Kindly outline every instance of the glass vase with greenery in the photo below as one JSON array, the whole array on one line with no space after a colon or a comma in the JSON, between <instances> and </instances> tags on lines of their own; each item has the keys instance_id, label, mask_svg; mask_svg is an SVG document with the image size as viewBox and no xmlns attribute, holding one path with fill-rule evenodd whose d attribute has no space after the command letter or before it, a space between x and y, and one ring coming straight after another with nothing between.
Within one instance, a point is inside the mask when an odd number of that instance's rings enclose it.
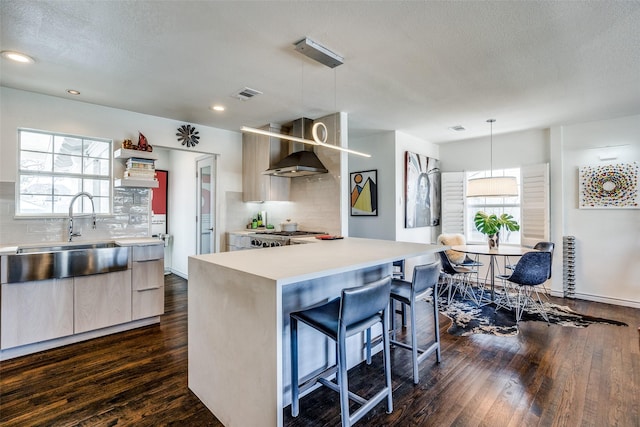
<instances>
[{"instance_id":1,"label":"glass vase with greenery","mask_svg":"<svg viewBox=\"0 0 640 427\"><path fill-rule=\"evenodd\" d=\"M503 228L510 232L521 230L519 225L512 215L504 213L500 215L493 214L489 214L483 211L478 211L474 218L474 223L477 230L483 234L487 235L490 248L497 248L499 244L499 233Z\"/></svg>"}]
</instances>

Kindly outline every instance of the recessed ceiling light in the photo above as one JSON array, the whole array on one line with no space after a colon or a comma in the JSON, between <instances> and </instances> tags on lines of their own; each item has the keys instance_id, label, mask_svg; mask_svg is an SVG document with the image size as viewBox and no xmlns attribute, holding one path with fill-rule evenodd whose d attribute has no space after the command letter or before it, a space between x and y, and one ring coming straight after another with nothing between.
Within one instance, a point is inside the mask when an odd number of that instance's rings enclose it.
<instances>
[{"instance_id":1,"label":"recessed ceiling light","mask_svg":"<svg viewBox=\"0 0 640 427\"><path fill-rule=\"evenodd\" d=\"M225 107L221 105L215 105L211 107L212 110L220 112L225 111Z\"/></svg>"},{"instance_id":2,"label":"recessed ceiling light","mask_svg":"<svg viewBox=\"0 0 640 427\"><path fill-rule=\"evenodd\" d=\"M68 93L72 95L79 95L80 93L80 91L71 89L68 89L67 92Z\"/></svg>"},{"instance_id":3,"label":"recessed ceiling light","mask_svg":"<svg viewBox=\"0 0 640 427\"><path fill-rule=\"evenodd\" d=\"M25 63L35 63L34 59L27 55L19 52L13 51L2 51L1 56L5 58L16 62Z\"/></svg>"},{"instance_id":4,"label":"recessed ceiling light","mask_svg":"<svg viewBox=\"0 0 640 427\"><path fill-rule=\"evenodd\" d=\"M465 131L466 129L461 125L458 125L450 127L447 129L458 132L461 131Z\"/></svg>"}]
</instances>

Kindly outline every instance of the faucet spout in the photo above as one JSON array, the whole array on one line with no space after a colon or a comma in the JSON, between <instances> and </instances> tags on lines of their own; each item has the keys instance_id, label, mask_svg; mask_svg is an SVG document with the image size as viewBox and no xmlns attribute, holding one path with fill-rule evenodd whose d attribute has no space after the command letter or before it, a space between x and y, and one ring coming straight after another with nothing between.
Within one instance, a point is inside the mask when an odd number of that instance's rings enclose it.
<instances>
[{"instance_id":1,"label":"faucet spout","mask_svg":"<svg viewBox=\"0 0 640 427\"><path fill-rule=\"evenodd\" d=\"M80 197L84 196L90 199L92 210L92 224L93 222L92 228L96 230L96 217L95 208L93 200L93 196L87 192L80 192L72 197L69 207L69 232L68 241L71 242L74 236L80 236L80 233L74 233L73 226L73 206L76 200Z\"/></svg>"}]
</instances>

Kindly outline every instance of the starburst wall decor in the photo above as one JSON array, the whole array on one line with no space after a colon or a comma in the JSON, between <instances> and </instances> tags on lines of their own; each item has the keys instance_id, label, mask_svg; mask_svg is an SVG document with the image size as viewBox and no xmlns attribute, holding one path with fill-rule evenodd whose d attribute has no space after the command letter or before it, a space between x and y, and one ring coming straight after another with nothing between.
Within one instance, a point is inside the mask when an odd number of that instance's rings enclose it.
<instances>
[{"instance_id":1,"label":"starburst wall decor","mask_svg":"<svg viewBox=\"0 0 640 427\"><path fill-rule=\"evenodd\" d=\"M583 209L598 208L638 209L640 200L639 181L639 167L638 162L579 167L579 183L580 187L579 198L579 208Z\"/></svg>"}]
</instances>

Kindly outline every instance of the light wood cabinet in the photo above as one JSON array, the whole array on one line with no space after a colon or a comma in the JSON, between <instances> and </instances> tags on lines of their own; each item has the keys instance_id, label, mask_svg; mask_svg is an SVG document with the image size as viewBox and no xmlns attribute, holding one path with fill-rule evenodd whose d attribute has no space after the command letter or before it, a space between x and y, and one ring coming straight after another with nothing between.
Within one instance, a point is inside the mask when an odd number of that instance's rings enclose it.
<instances>
[{"instance_id":1,"label":"light wood cabinet","mask_svg":"<svg viewBox=\"0 0 640 427\"><path fill-rule=\"evenodd\" d=\"M288 154L288 143L278 138L248 133L243 133L243 201L247 202L254 201L288 201L290 197L290 178L278 177L263 174L271 165L276 163ZM279 133L281 129L272 125L268 125L260 129Z\"/></svg>"},{"instance_id":2,"label":"light wood cabinet","mask_svg":"<svg viewBox=\"0 0 640 427\"><path fill-rule=\"evenodd\" d=\"M160 315L164 313L164 247L161 245L152 245L148 246L133 247L133 259L131 275L132 279L132 319L135 320Z\"/></svg>"},{"instance_id":3,"label":"light wood cabinet","mask_svg":"<svg viewBox=\"0 0 640 427\"><path fill-rule=\"evenodd\" d=\"M78 277L74 277L74 321L75 325L74 332L79 333L114 325L131 321L131 271L125 269L124 271Z\"/></svg>"},{"instance_id":4,"label":"light wood cabinet","mask_svg":"<svg viewBox=\"0 0 640 427\"><path fill-rule=\"evenodd\" d=\"M4 349L71 335L74 333L73 326L73 301L74 297L73 292L74 283L72 278L6 284L1 285L1 329L0 333L1 339L0 347Z\"/></svg>"}]
</instances>

